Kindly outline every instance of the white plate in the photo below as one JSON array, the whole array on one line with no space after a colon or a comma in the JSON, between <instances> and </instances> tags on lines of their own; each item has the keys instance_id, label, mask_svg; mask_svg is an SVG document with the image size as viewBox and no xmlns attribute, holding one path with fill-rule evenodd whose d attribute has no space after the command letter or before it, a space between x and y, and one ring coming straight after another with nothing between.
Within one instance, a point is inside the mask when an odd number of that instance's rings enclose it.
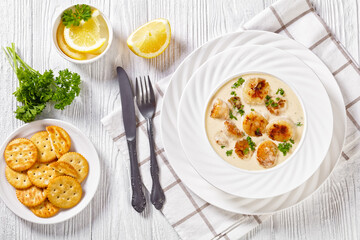
<instances>
[{"instance_id":1,"label":"white plate","mask_svg":"<svg viewBox=\"0 0 360 240\"><path fill-rule=\"evenodd\" d=\"M333 126L333 119L330 101L325 89L315 73L305 64L294 56L276 48L265 46L246 45L226 50L210 59L199 68L192 76L185 88L179 104L178 117L178 130L181 143L188 159L203 178L218 188L228 193L245 198L267 198L277 196L290 191L302 184L317 170L326 155L331 141ZM210 144L206 135L204 123L204 110L208 104L208 99L221 82L248 72L257 72L270 74L285 82L298 95L304 109L305 120L303 136L298 147L290 158L283 163L272 168L258 171L251 171L243 170L231 165L219 157Z\"/></svg>"},{"instance_id":2,"label":"white plate","mask_svg":"<svg viewBox=\"0 0 360 240\"><path fill-rule=\"evenodd\" d=\"M270 213L285 209L298 203L313 193L328 177L334 168L340 155L344 142L346 126L346 117L343 99L339 88L334 78L331 73L320 59L310 51L300 44L286 37L277 34L261 31L242 31L228 34L212 40L208 42L196 50L186 58L174 73L168 88L165 94L161 117L161 132L165 150L169 161L177 174L188 187L201 198L215 206L233 212L247 214L255 214ZM223 192L210 184L198 174L187 159L183 150L178 147L181 145L176 129L177 123L177 115L178 107L181 95L186 84L194 72L210 57L229 48L248 44L252 45L256 44L270 46L281 49L298 57L310 67L318 76L323 83L330 98L332 106L334 118L334 131L332 140L329 151L320 167L309 180L297 188L290 192L277 197L258 200L242 198Z\"/></svg>"},{"instance_id":3,"label":"white plate","mask_svg":"<svg viewBox=\"0 0 360 240\"><path fill-rule=\"evenodd\" d=\"M10 134L1 147L0 151L1 155L0 160L0 196L8 208L21 218L34 223L45 224L52 224L64 221L74 216L84 209L89 203L93 197L97 189L100 178L100 162L96 151L90 140L76 127L68 123L59 120L51 119L46 119L42 120L36 121L23 125ZM57 215L49 218L40 218L35 215L25 206L20 203L17 198L15 192L15 188L8 183L5 176L5 170L6 164L3 155L3 153L7 145L12 139L21 137L26 138L30 138L35 133L39 131L45 131L46 126L55 125L64 128L68 133L71 139L71 147L70 151L81 153L87 160L89 164L89 172L87 178L82 182L83 195L81 200L75 207L68 209L61 209Z\"/></svg>"}]
</instances>

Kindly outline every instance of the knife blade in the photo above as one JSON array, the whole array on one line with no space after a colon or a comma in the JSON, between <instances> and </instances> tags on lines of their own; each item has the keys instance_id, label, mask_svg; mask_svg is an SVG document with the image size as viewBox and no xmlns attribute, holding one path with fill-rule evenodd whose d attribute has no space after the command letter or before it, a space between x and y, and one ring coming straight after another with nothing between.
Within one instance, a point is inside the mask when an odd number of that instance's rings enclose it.
<instances>
[{"instance_id":1,"label":"knife blade","mask_svg":"<svg viewBox=\"0 0 360 240\"><path fill-rule=\"evenodd\" d=\"M136 122L134 100L134 96L132 88L128 77L124 69L118 66L117 69L117 74L119 83L121 100L123 120L129 153L130 160L131 176L132 200L132 205L134 209L138 212L142 212L144 210L146 203L145 197L142 188L142 183L139 169L138 164L136 146Z\"/></svg>"}]
</instances>

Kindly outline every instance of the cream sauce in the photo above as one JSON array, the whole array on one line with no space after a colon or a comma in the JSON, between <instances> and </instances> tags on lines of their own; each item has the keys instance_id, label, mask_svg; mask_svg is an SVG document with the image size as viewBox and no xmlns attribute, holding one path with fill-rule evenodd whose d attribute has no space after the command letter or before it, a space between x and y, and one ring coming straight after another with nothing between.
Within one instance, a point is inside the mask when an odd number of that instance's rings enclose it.
<instances>
[{"instance_id":1,"label":"cream sauce","mask_svg":"<svg viewBox=\"0 0 360 240\"><path fill-rule=\"evenodd\" d=\"M297 96L287 84L271 75L265 74L252 74L243 75L230 80L220 87L217 91L211 98L206 109L205 126L208 139L213 148L218 155L227 162L236 167L247 170L262 170L266 169L257 162L256 155L257 148L264 140L271 140L277 145L281 143L270 139L266 133L259 137L253 136L251 138L256 145L256 149L251 158L246 159L242 159L238 157L234 150L234 147L237 140L231 138L227 138L229 142L228 146L222 148L215 140L215 136L222 130L224 129L224 120L211 118L210 115L214 102L218 97L228 104L230 109L232 109L232 105L227 101L232 97L231 92L234 90L244 106L245 115L241 116L237 111L232 111L237 120L234 119L228 120L234 123L242 132L243 130L242 123L246 114L250 113L251 109L263 115L268 121L270 123L275 120L280 119L287 119L294 123L294 135L292 138L295 142L289 152L284 157L282 152L278 151L278 158L275 166L280 164L290 157L295 150L297 148L303 134L304 126L305 122L303 109ZM239 87L235 89L231 88L238 79L241 77L246 81L252 78L260 77L266 80L270 86L270 91L268 95L272 96L274 100L275 97L283 97L275 92L281 87L285 93L283 98L286 99L287 106L281 114L277 116L270 113L265 104L253 105L248 104L244 101L242 96L244 83ZM226 151L233 149L232 155L227 156ZM296 125L299 121L302 125L300 126ZM246 139L247 135L243 138Z\"/></svg>"}]
</instances>

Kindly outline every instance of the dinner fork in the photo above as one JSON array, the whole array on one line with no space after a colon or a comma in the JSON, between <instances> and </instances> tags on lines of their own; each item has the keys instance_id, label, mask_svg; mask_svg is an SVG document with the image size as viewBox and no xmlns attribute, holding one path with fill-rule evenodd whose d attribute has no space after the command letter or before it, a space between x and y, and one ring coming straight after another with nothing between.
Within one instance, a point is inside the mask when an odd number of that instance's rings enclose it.
<instances>
[{"instance_id":1,"label":"dinner fork","mask_svg":"<svg viewBox=\"0 0 360 240\"><path fill-rule=\"evenodd\" d=\"M149 140L150 150L150 170L153 184L151 190L150 199L152 203L156 209L161 209L163 205L165 200L165 196L160 184L159 179L159 169L156 158L155 151L153 136L153 128L152 130L153 122L153 118L155 111L156 106L155 97L152 85L149 76L147 76L147 81L145 75L143 78L143 81L141 77L136 78L136 101L138 108L140 112L146 120L147 124L147 131Z\"/></svg>"}]
</instances>

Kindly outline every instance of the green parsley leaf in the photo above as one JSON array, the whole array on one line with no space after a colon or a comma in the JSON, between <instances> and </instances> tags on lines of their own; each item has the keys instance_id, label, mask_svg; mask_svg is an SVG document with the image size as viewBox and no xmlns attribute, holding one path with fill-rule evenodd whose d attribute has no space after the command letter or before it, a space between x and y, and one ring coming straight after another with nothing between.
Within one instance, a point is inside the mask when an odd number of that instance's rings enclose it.
<instances>
[{"instance_id":1,"label":"green parsley leaf","mask_svg":"<svg viewBox=\"0 0 360 240\"><path fill-rule=\"evenodd\" d=\"M252 107L251 110L251 111L255 111Z\"/></svg>"},{"instance_id":2,"label":"green parsley leaf","mask_svg":"<svg viewBox=\"0 0 360 240\"><path fill-rule=\"evenodd\" d=\"M268 94L266 97L266 100L270 100L271 98Z\"/></svg>"},{"instance_id":3,"label":"green parsley leaf","mask_svg":"<svg viewBox=\"0 0 360 240\"><path fill-rule=\"evenodd\" d=\"M243 154L246 155L249 153L249 148L245 148L247 149L244 149Z\"/></svg>"},{"instance_id":4,"label":"green parsley leaf","mask_svg":"<svg viewBox=\"0 0 360 240\"><path fill-rule=\"evenodd\" d=\"M278 148L283 154L283 156L286 156L288 152L289 152L292 147L292 144L291 143L283 142L285 143L280 143L278 144Z\"/></svg>"},{"instance_id":5,"label":"green parsley leaf","mask_svg":"<svg viewBox=\"0 0 360 240\"><path fill-rule=\"evenodd\" d=\"M304 125L300 122L297 122L296 125L297 126L301 126Z\"/></svg>"},{"instance_id":6,"label":"green parsley leaf","mask_svg":"<svg viewBox=\"0 0 360 240\"><path fill-rule=\"evenodd\" d=\"M84 4L80 5L78 4L76 5L75 6L73 11L73 9L69 9L64 11L62 16L62 20L63 24L67 27L75 26L79 26L81 20L88 21L91 17L91 7L88 5Z\"/></svg>"},{"instance_id":7,"label":"green parsley leaf","mask_svg":"<svg viewBox=\"0 0 360 240\"><path fill-rule=\"evenodd\" d=\"M256 144L253 142L250 136L248 136L246 140L247 140L248 143L251 150L254 151L255 149Z\"/></svg>"},{"instance_id":8,"label":"green parsley leaf","mask_svg":"<svg viewBox=\"0 0 360 240\"><path fill-rule=\"evenodd\" d=\"M225 146L221 146L222 149L226 147Z\"/></svg>"},{"instance_id":9,"label":"green parsley leaf","mask_svg":"<svg viewBox=\"0 0 360 240\"><path fill-rule=\"evenodd\" d=\"M228 150L227 152L226 150L226 155L229 156L231 156L233 151L234 150Z\"/></svg>"},{"instance_id":10,"label":"green parsley leaf","mask_svg":"<svg viewBox=\"0 0 360 240\"><path fill-rule=\"evenodd\" d=\"M279 94L283 96L285 92L284 91L282 88L279 88L276 93L277 94L281 93Z\"/></svg>"},{"instance_id":11,"label":"green parsley leaf","mask_svg":"<svg viewBox=\"0 0 360 240\"><path fill-rule=\"evenodd\" d=\"M296 142L294 140L290 138L289 141L293 144Z\"/></svg>"},{"instance_id":12,"label":"green parsley leaf","mask_svg":"<svg viewBox=\"0 0 360 240\"><path fill-rule=\"evenodd\" d=\"M230 94L234 96L237 96L236 92L234 91L233 90Z\"/></svg>"},{"instance_id":13,"label":"green parsley leaf","mask_svg":"<svg viewBox=\"0 0 360 240\"><path fill-rule=\"evenodd\" d=\"M278 105L279 104L274 102L270 105L273 107L277 107Z\"/></svg>"},{"instance_id":14,"label":"green parsley leaf","mask_svg":"<svg viewBox=\"0 0 360 240\"><path fill-rule=\"evenodd\" d=\"M239 120L232 114L232 110L229 110L229 114L231 120L232 119Z\"/></svg>"},{"instance_id":15,"label":"green parsley leaf","mask_svg":"<svg viewBox=\"0 0 360 240\"><path fill-rule=\"evenodd\" d=\"M276 101L279 101L281 99L278 97L277 96Z\"/></svg>"},{"instance_id":16,"label":"green parsley leaf","mask_svg":"<svg viewBox=\"0 0 360 240\"><path fill-rule=\"evenodd\" d=\"M232 86L231 88L235 89L236 88L237 88L242 85L245 81L241 76Z\"/></svg>"}]
</instances>

